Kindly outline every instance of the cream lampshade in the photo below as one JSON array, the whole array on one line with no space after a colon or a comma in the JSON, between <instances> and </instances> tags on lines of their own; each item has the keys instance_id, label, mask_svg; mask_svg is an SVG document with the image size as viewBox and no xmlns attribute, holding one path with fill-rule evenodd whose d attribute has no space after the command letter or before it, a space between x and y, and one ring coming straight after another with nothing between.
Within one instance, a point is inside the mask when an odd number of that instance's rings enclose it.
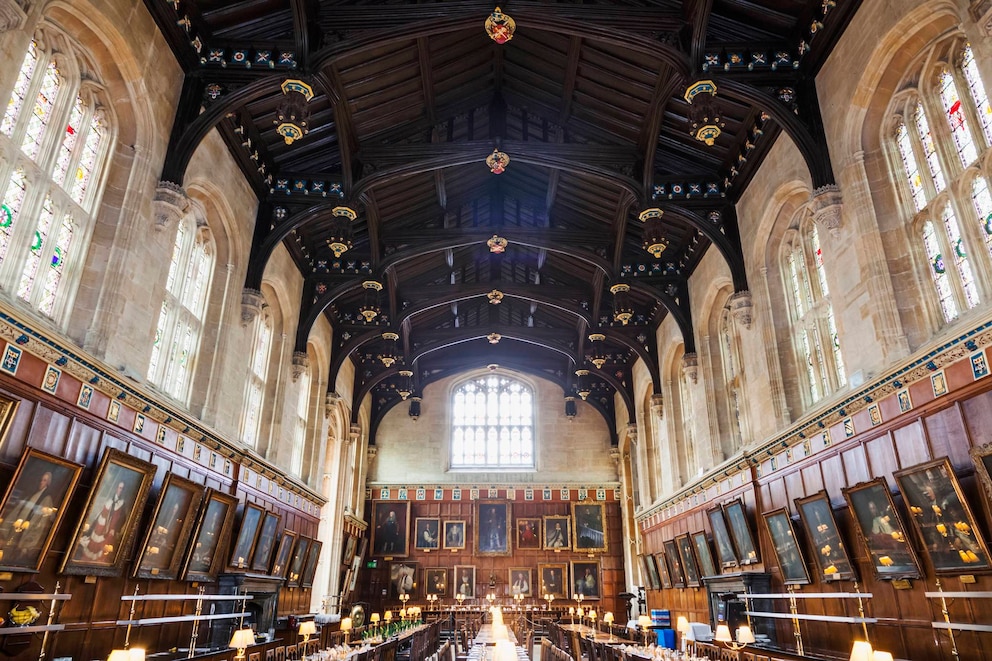
<instances>
[{"instance_id":1,"label":"cream lampshade","mask_svg":"<svg viewBox=\"0 0 992 661\"><path fill-rule=\"evenodd\" d=\"M684 616L678 616L677 621L677 631L683 634L689 631L689 624L687 618Z\"/></svg>"},{"instance_id":2,"label":"cream lampshade","mask_svg":"<svg viewBox=\"0 0 992 661\"><path fill-rule=\"evenodd\" d=\"M716 632L714 636L714 640L721 642L728 643L733 641L730 634L729 628L727 624L719 624L717 628Z\"/></svg>"},{"instance_id":3,"label":"cream lampshade","mask_svg":"<svg viewBox=\"0 0 992 661\"><path fill-rule=\"evenodd\" d=\"M133 649L123 649L113 650L108 657L108 661L144 661L145 657L145 650L141 648L135 648Z\"/></svg>"},{"instance_id":4,"label":"cream lampshade","mask_svg":"<svg viewBox=\"0 0 992 661\"><path fill-rule=\"evenodd\" d=\"M393 616L392 611L388 610L384 612L383 620L387 623L391 621Z\"/></svg>"},{"instance_id":5,"label":"cream lampshade","mask_svg":"<svg viewBox=\"0 0 992 661\"><path fill-rule=\"evenodd\" d=\"M597 620L597 613L594 609L590 609L588 613L588 618L594 622Z\"/></svg>"},{"instance_id":6,"label":"cream lampshade","mask_svg":"<svg viewBox=\"0 0 992 661\"><path fill-rule=\"evenodd\" d=\"M737 642L743 645L755 643L755 638L749 625L741 625L736 632Z\"/></svg>"},{"instance_id":7,"label":"cream lampshade","mask_svg":"<svg viewBox=\"0 0 992 661\"><path fill-rule=\"evenodd\" d=\"M307 620L300 623L298 631L299 635L303 636L305 642L309 642L310 636L316 633L316 628L314 620Z\"/></svg>"},{"instance_id":8,"label":"cream lampshade","mask_svg":"<svg viewBox=\"0 0 992 661\"><path fill-rule=\"evenodd\" d=\"M637 621L638 627L642 629L646 629L651 626L651 620L650 616L646 615L639 615Z\"/></svg>"},{"instance_id":9,"label":"cream lampshade","mask_svg":"<svg viewBox=\"0 0 992 661\"><path fill-rule=\"evenodd\" d=\"M255 638L254 631L248 627L236 630L229 644L229 648L236 649L237 653L234 659L245 659L245 649L255 643Z\"/></svg>"},{"instance_id":10,"label":"cream lampshade","mask_svg":"<svg viewBox=\"0 0 992 661\"><path fill-rule=\"evenodd\" d=\"M893 661L893 656L891 653L883 651L873 651L872 661Z\"/></svg>"},{"instance_id":11,"label":"cream lampshade","mask_svg":"<svg viewBox=\"0 0 992 661\"><path fill-rule=\"evenodd\" d=\"M341 620L340 625L340 631L348 631L352 630L353 626L353 622L350 617L346 617Z\"/></svg>"},{"instance_id":12,"label":"cream lampshade","mask_svg":"<svg viewBox=\"0 0 992 661\"><path fill-rule=\"evenodd\" d=\"M380 617L379 613L372 613L370 617L370 621L372 624L376 624L380 621Z\"/></svg>"},{"instance_id":13,"label":"cream lampshade","mask_svg":"<svg viewBox=\"0 0 992 661\"><path fill-rule=\"evenodd\" d=\"M850 656L849 661L873 661L873 647L866 641L855 641L853 644Z\"/></svg>"},{"instance_id":14,"label":"cream lampshade","mask_svg":"<svg viewBox=\"0 0 992 661\"><path fill-rule=\"evenodd\" d=\"M606 624L611 625L613 624L614 620L614 616L612 612L606 612L603 619Z\"/></svg>"}]
</instances>

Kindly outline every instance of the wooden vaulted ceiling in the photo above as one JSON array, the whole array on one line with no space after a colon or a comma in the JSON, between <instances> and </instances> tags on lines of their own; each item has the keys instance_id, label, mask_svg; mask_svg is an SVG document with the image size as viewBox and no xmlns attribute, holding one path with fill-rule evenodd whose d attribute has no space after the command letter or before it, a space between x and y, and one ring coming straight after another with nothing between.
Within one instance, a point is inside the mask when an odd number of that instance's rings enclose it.
<instances>
[{"instance_id":1,"label":"wooden vaulted ceiling","mask_svg":"<svg viewBox=\"0 0 992 661\"><path fill-rule=\"evenodd\" d=\"M833 184L813 80L860 0L636 0L618 1L508 0L500 8L517 22L513 40L497 45L483 27L494 5L474 0L359 2L338 0L146 0L186 75L162 179L181 185L188 160L205 134L217 127L260 200L246 289L258 289L273 248L285 244L306 280L296 349L303 352L313 321L325 314L336 331L331 380L349 357L357 364L355 393L373 397L374 421L399 401L400 370L412 370L414 395L432 381L469 368L497 364L549 378L574 395L577 369L589 369L589 401L615 426L614 397L618 391L632 416L631 366L641 358L660 389L654 330L670 314L683 330L686 352L695 351L686 283L705 251L715 249L726 259L737 291L747 290L734 206L777 134L784 129L798 145L817 187ZM285 98L280 86L288 78L313 86L308 134L289 145L276 131L275 113ZM714 81L722 131L711 145L692 136L686 88L700 79ZM667 248L658 260L644 250L640 211L660 207ZM341 205L354 209L353 247L336 259L326 240L340 224L333 211ZM380 316L367 323L359 312L369 279L382 283ZM628 283L633 319L626 325L614 320L613 284ZM605 334L603 368L590 366L590 332ZM497 147L511 158L505 173L493 175L484 160ZM377 358L391 350L385 331L397 332L397 363L387 368ZM494 254L486 243L495 234L508 240L506 252ZM495 289L504 295L497 305L487 295Z\"/></svg>"}]
</instances>

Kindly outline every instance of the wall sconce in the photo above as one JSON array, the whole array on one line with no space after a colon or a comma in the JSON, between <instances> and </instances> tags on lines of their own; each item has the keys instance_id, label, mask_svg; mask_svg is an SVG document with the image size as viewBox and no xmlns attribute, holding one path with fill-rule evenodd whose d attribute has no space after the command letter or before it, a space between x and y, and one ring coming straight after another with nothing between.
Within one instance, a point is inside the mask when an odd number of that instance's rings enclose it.
<instances>
[{"instance_id":1,"label":"wall sconce","mask_svg":"<svg viewBox=\"0 0 992 661\"><path fill-rule=\"evenodd\" d=\"M719 624L713 640L724 643L729 649L736 651L743 649L746 645L755 643L755 638L752 631L748 625L741 625L736 631L736 642L731 638L729 628L727 624Z\"/></svg>"}]
</instances>

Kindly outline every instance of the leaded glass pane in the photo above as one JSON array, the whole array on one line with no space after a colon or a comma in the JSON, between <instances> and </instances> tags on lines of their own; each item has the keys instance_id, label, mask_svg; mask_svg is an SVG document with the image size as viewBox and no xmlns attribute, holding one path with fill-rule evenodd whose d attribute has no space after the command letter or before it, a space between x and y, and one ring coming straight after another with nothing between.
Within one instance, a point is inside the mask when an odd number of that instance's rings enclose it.
<instances>
[{"instance_id":1,"label":"leaded glass pane","mask_svg":"<svg viewBox=\"0 0 992 661\"><path fill-rule=\"evenodd\" d=\"M949 322L958 317L958 310L947 273L946 265L939 246L934 225L931 221L926 221L923 227L923 239L925 248L930 266L930 270L937 292L939 301L945 320Z\"/></svg>"},{"instance_id":2,"label":"leaded glass pane","mask_svg":"<svg viewBox=\"0 0 992 661\"><path fill-rule=\"evenodd\" d=\"M182 255L183 248L185 243L185 231L186 233L185 223L180 223L178 228L167 279L166 287L169 292L176 293L176 280Z\"/></svg>"},{"instance_id":3,"label":"leaded glass pane","mask_svg":"<svg viewBox=\"0 0 992 661\"><path fill-rule=\"evenodd\" d=\"M52 107L60 86L60 75L54 63L50 63L46 69L40 90L36 98L33 110L28 123L22 146L22 151L33 160L37 158L44 132L51 115Z\"/></svg>"},{"instance_id":4,"label":"leaded glass pane","mask_svg":"<svg viewBox=\"0 0 992 661\"><path fill-rule=\"evenodd\" d=\"M972 198L981 226L987 249L992 255L992 198L986 180L983 176L978 176L973 180L972 187Z\"/></svg>"},{"instance_id":5,"label":"leaded glass pane","mask_svg":"<svg viewBox=\"0 0 992 661\"><path fill-rule=\"evenodd\" d=\"M954 255L954 260L965 296L966 305L969 309L975 307L979 301L978 293L974 278L959 229L956 218L949 203L944 208L942 216L952 251Z\"/></svg>"},{"instance_id":6,"label":"leaded glass pane","mask_svg":"<svg viewBox=\"0 0 992 661\"><path fill-rule=\"evenodd\" d=\"M21 168L16 168L13 172L0 207L0 261L4 258L8 247L12 231L22 206L26 191L25 171Z\"/></svg>"},{"instance_id":7,"label":"leaded glass pane","mask_svg":"<svg viewBox=\"0 0 992 661\"><path fill-rule=\"evenodd\" d=\"M29 89L32 76L38 61L37 45L33 40L23 61L13 88L3 119L0 123L0 131L8 136L12 135Z\"/></svg>"},{"instance_id":8,"label":"leaded glass pane","mask_svg":"<svg viewBox=\"0 0 992 661\"><path fill-rule=\"evenodd\" d=\"M503 467L533 467L532 393L522 384L506 377L487 375L462 384L452 395L452 428L451 465L455 467L480 466Z\"/></svg>"},{"instance_id":9,"label":"leaded glass pane","mask_svg":"<svg viewBox=\"0 0 992 661\"><path fill-rule=\"evenodd\" d=\"M938 156L936 150L934 140L922 104L918 104L914 116L918 134L923 147L925 157L931 176L932 180L937 192L941 192L946 186ZM922 205L917 207L922 210Z\"/></svg>"},{"instance_id":10,"label":"leaded glass pane","mask_svg":"<svg viewBox=\"0 0 992 661\"><path fill-rule=\"evenodd\" d=\"M977 159L978 154L967 124L967 118L955 85L953 77L949 71L945 70L941 73L939 81L940 87L940 96L946 116L962 165L966 166Z\"/></svg>"},{"instance_id":11,"label":"leaded glass pane","mask_svg":"<svg viewBox=\"0 0 992 661\"><path fill-rule=\"evenodd\" d=\"M18 289L18 296L25 300L29 300L34 287L39 265L42 258L42 252L45 247L46 241L54 219L54 205L50 196L46 196L35 232L32 237Z\"/></svg>"},{"instance_id":12,"label":"leaded glass pane","mask_svg":"<svg viewBox=\"0 0 992 661\"><path fill-rule=\"evenodd\" d=\"M262 396L262 392L259 384L250 381L245 413L245 430L243 436L243 441L249 446L254 447L257 443L257 436Z\"/></svg>"},{"instance_id":13,"label":"leaded glass pane","mask_svg":"<svg viewBox=\"0 0 992 661\"><path fill-rule=\"evenodd\" d=\"M897 144L907 177L907 181L910 187L914 205L917 211L922 210L926 205L926 198L922 180L913 150L909 132L905 124L901 122L897 127L896 138Z\"/></svg>"},{"instance_id":14,"label":"leaded glass pane","mask_svg":"<svg viewBox=\"0 0 992 661\"><path fill-rule=\"evenodd\" d=\"M836 372L838 378L838 382L841 386L846 384L846 373L840 349L840 343L833 311L832 306L828 305L826 314L829 334Z\"/></svg>"},{"instance_id":15,"label":"leaded glass pane","mask_svg":"<svg viewBox=\"0 0 992 661\"><path fill-rule=\"evenodd\" d=\"M77 96L73 107L70 116L56 160L52 175L53 180L60 185L64 184L69 166L77 141L81 122L83 118L83 108L82 99Z\"/></svg>"},{"instance_id":16,"label":"leaded glass pane","mask_svg":"<svg viewBox=\"0 0 992 661\"><path fill-rule=\"evenodd\" d=\"M163 303L158 321L154 338L148 373L148 379L153 380L158 368L163 345L165 341L164 337L169 319L169 309L167 303Z\"/></svg>"},{"instance_id":17,"label":"leaded glass pane","mask_svg":"<svg viewBox=\"0 0 992 661\"><path fill-rule=\"evenodd\" d=\"M805 314L804 299L800 290L801 287L799 277L799 265L797 264L797 252L793 251L787 258L788 264L796 318L800 318ZM798 257L801 259L801 253Z\"/></svg>"},{"instance_id":18,"label":"leaded glass pane","mask_svg":"<svg viewBox=\"0 0 992 661\"><path fill-rule=\"evenodd\" d=\"M60 226L56 244L50 260L41 301L39 307L42 312L48 315L52 314L59 286L61 282L73 235L73 224L71 214L66 214Z\"/></svg>"},{"instance_id":19,"label":"leaded glass pane","mask_svg":"<svg viewBox=\"0 0 992 661\"><path fill-rule=\"evenodd\" d=\"M810 233L810 238L811 246L813 251L814 261L820 287L821 296L825 297L829 295L825 272L822 249L819 240L816 228L812 227Z\"/></svg>"},{"instance_id":20,"label":"leaded glass pane","mask_svg":"<svg viewBox=\"0 0 992 661\"><path fill-rule=\"evenodd\" d=\"M992 108L978 70L970 45L966 45L962 54L962 69L968 85L970 95L975 105L982 130L987 144L992 144Z\"/></svg>"},{"instance_id":21,"label":"leaded glass pane","mask_svg":"<svg viewBox=\"0 0 992 661\"><path fill-rule=\"evenodd\" d=\"M78 204L82 204L89 187L97 162L97 158L105 130L99 115L95 114L91 121L79 160L76 166L71 195Z\"/></svg>"},{"instance_id":22,"label":"leaded glass pane","mask_svg":"<svg viewBox=\"0 0 992 661\"><path fill-rule=\"evenodd\" d=\"M812 402L818 401L820 397L817 381L814 368L814 360L809 339L807 330L804 328L800 330L800 341L805 361L807 376L807 381Z\"/></svg>"}]
</instances>

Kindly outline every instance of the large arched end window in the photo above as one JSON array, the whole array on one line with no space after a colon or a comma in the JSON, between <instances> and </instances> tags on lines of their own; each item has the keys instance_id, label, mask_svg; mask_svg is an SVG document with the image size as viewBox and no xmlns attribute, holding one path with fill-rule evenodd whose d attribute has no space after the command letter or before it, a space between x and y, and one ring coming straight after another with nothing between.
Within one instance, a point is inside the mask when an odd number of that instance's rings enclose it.
<instances>
[{"instance_id":1,"label":"large arched end window","mask_svg":"<svg viewBox=\"0 0 992 661\"><path fill-rule=\"evenodd\" d=\"M148 379L174 398L183 401L187 400L203 333L206 313L206 302L215 262L215 249L210 232L205 223L197 221L195 213L190 213L183 218L178 226L166 284L166 290L157 325L148 372Z\"/></svg>"},{"instance_id":2,"label":"large arched end window","mask_svg":"<svg viewBox=\"0 0 992 661\"><path fill-rule=\"evenodd\" d=\"M241 440L250 447L258 447L262 412L272 340L272 316L264 305L262 313L257 316L253 333L250 366L246 387L244 414L242 418Z\"/></svg>"},{"instance_id":3,"label":"large arched end window","mask_svg":"<svg viewBox=\"0 0 992 661\"><path fill-rule=\"evenodd\" d=\"M50 30L41 32L44 37L30 41L0 123L0 287L39 312L61 322L71 305L82 268L81 264L102 191L108 151L112 140L112 122L96 72L89 70L68 40Z\"/></svg>"},{"instance_id":4,"label":"large arched end window","mask_svg":"<svg viewBox=\"0 0 992 661\"><path fill-rule=\"evenodd\" d=\"M830 300L823 255L818 232L805 208L800 214L797 226L786 234L783 246L783 270L787 295L793 344L797 363L801 366L799 373L804 385L803 393L806 404L810 405L846 385L846 375L835 318Z\"/></svg>"},{"instance_id":5,"label":"large arched end window","mask_svg":"<svg viewBox=\"0 0 992 661\"><path fill-rule=\"evenodd\" d=\"M928 271L923 281L930 284L930 299L937 324L952 322L990 296L989 283L983 286L981 274L985 274L986 283L992 282L992 206L986 178L979 165L992 142L992 110L970 44L949 40L936 45L921 60L929 68L909 72L899 93L890 104L891 126L889 131L893 173L903 197L907 215L912 217L912 234L916 239L914 249L920 269Z\"/></svg>"},{"instance_id":6,"label":"large arched end window","mask_svg":"<svg viewBox=\"0 0 992 661\"><path fill-rule=\"evenodd\" d=\"M452 397L452 421L450 463L451 469L481 469L502 468L525 469L535 467L534 410L535 397L532 388L522 382L505 375L487 374L461 383L454 391Z\"/></svg>"}]
</instances>

